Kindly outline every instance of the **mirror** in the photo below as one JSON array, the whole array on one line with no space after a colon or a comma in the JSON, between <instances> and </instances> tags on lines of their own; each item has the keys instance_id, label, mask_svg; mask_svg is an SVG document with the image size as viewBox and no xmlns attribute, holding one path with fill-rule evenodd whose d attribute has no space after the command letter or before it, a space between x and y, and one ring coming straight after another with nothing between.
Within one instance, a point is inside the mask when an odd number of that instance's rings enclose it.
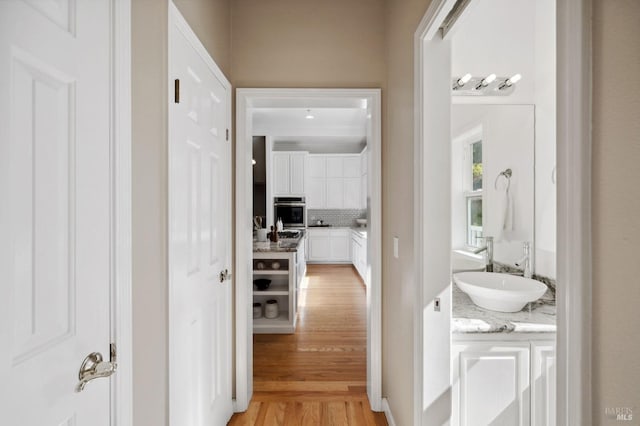
<instances>
[{"instance_id":1,"label":"mirror","mask_svg":"<svg viewBox=\"0 0 640 426\"><path fill-rule=\"evenodd\" d=\"M524 242L531 242L531 268L535 270L534 214L535 210L535 111L533 105L516 105L456 104L452 107L452 244L454 250L472 251L485 245L482 236L494 236L494 262L513 266L522 256Z\"/></svg>"}]
</instances>

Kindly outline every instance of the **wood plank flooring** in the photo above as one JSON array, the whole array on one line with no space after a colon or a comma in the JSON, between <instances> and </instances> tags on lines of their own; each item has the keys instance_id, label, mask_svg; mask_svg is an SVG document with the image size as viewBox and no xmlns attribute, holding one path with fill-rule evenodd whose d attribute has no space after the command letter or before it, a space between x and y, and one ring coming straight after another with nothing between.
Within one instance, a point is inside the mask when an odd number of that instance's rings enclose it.
<instances>
[{"instance_id":1,"label":"wood plank flooring","mask_svg":"<svg viewBox=\"0 0 640 426\"><path fill-rule=\"evenodd\" d=\"M365 288L356 271L349 265L309 265L301 294L296 333L288 335L254 335L254 394L247 412L234 415L229 425L265 426L288 425L338 426L387 425L384 414L372 412L366 394L366 317Z\"/></svg>"}]
</instances>

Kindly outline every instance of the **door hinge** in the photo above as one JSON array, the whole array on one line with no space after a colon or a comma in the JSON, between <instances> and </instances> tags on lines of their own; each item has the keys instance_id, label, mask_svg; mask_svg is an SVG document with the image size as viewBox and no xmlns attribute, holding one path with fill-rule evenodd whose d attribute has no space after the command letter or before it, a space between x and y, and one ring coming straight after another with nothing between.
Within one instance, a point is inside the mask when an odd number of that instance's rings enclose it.
<instances>
[{"instance_id":1,"label":"door hinge","mask_svg":"<svg viewBox=\"0 0 640 426\"><path fill-rule=\"evenodd\" d=\"M230 134L229 133L229 129L226 129L226 141L229 141Z\"/></svg>"},{"instance_id":2,"label":"door hinge","mask_svg":"<svg viewBox=\"0 0 640 426\"><path fill-rule=\"evenodd\" d=\"M174 82L174 103L179 103L180 101L180 81L179 79L175 79Z\"/></svg>"},{"instance_id":3,"label":"door hinge","mask_svg":"<svg viewBox=\"0 0 640 426\"><path fill-rule=\"evenodd\" d=\"M116 363L117 361L117 348L115 343L110 343L110 362L112 363Z\"/></svg>"}]
</instances>

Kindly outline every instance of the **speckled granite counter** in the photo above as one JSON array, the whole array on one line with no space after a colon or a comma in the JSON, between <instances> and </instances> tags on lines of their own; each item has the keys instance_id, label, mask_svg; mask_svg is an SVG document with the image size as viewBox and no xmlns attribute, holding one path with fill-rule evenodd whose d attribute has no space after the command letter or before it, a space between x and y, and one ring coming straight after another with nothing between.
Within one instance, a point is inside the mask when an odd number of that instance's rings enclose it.
<instances>
[{"instance_id":1,"label":"speckled granite counter","mask_svg":"<svg viewBox=\"0 0 640 426\"><path fill-rule=\"evenodd\" d=\"M269 242L271 241L263 242L258 242L254 237L253 244L253 252L278 252L282 253L287 252L296 252L299 246L304 240L304 231L299 238L281 238L277 243Z\"/></svg>"},{"instance_id":2,"label":"speckled granite counter","mask_svg":"<svg viewBox=\"0 0 640 426\"><path fill-rule=\"evenodd\" d=\"M457 287L454 282L452 286L452 333L460 334L471 333L556 333L556 312L555 297L552 291L548 290L538 301L532 303L521 311L516 313L503 313L486 310L475 305L468 296Z\"/></svg>"}]
</instances>

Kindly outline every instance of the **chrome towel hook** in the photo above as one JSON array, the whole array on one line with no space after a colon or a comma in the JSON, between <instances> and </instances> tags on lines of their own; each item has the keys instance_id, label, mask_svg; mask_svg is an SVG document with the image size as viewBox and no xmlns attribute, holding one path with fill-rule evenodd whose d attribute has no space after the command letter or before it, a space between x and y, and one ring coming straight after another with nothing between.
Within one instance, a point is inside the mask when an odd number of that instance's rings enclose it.
<instances>
[{"instance_id":1,"label":"chrome towel hook","mask_svg":"<svg viewBox=\"0 0 640 426\"><path fill-rule=\"evenodd\" d=\"M497 191L498 189L497 185L499 177L504 176L507 180L507 184L506 191L508 191L510 187L510 180L512 175L512 171L509 167L499 174L497 176L494 183L494 187Z\"/></svg>"}]
</instances>

